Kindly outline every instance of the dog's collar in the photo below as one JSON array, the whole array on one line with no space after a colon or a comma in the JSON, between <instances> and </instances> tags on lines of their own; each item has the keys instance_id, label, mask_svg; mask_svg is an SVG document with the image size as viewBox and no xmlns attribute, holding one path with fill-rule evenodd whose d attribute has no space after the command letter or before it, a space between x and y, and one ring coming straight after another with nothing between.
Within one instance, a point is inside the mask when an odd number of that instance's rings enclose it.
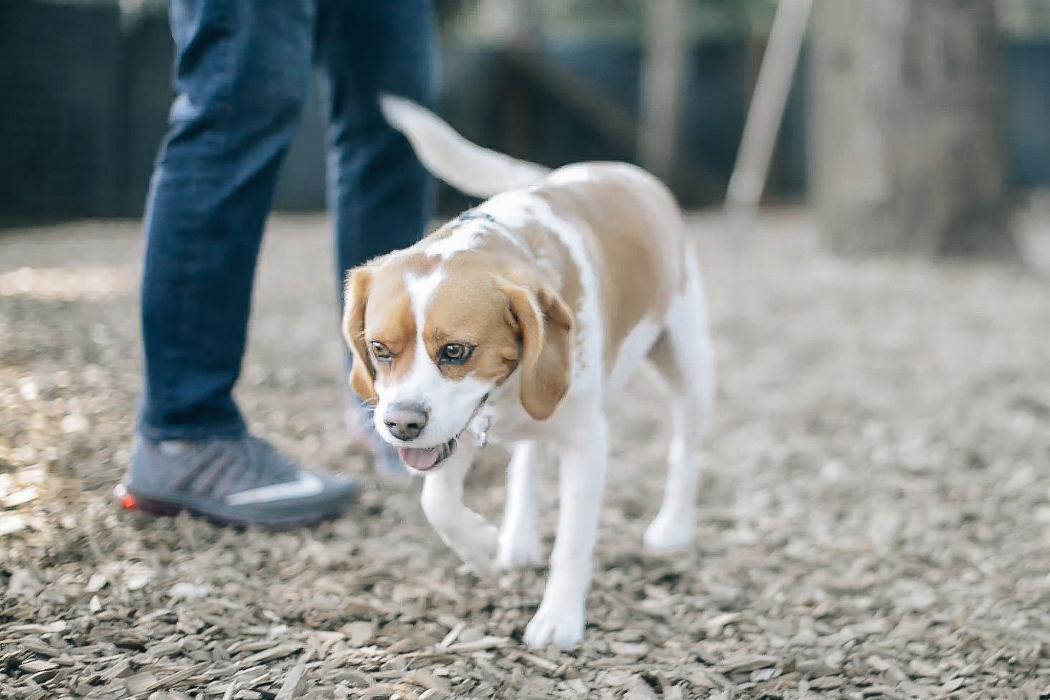
<instances>
[{"instance_id":1,"label":"dog's collar","mask_svg":"<svg viewBox=\"0 0 1050 700\"><path fill-rule=\"evenodd\" d=\"M469 209L458 216L455 220L457 222L463 222L473 220L483 220L493 224L497 224L499 223L494 216L486 212L479 211L476 209Z\"/></svg>"},{"instance_id":2,"label":"dog's collar","mask_svg":"<svg viewBox=\"0 0 1050 700\"><path fill-rule=\"evenodd\" d=\"M475 435L475 447L480 448L485 447L488 442L488 434L492 418L488 415L479 415L490 394L486 393L479 402L468 423Z\"/></svg>"},{"instance_id":3,"label":"dog's collar","mask_svg":"<svg viewBox=\"0 0 1050 700\"><path fill-rule=\"evenodd\" d=\"M488 442L488 433L491 421L490 416L486 415L478 418L478 425L475 434L475 446L478 448L482 448L486 446Z\"/></svg>"}]
</instances>

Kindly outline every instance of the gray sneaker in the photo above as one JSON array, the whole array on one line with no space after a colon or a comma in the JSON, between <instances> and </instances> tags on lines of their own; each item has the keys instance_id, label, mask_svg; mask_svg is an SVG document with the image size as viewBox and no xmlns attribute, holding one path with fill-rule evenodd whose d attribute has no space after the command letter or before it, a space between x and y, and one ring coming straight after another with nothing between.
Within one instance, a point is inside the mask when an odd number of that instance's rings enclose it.
<instances>
[{"instance_id":1,"label":"gray sneaker","mask_svg":"<svg viewBox=\"0 0 1050 700\"><path fill-rule=\"evenodd\" d=\"M320 475L301 469L264 440L250 435L234 439L213 439L189 442L177 441L152 442L139 437L134 448L131 465L123 482L115 488L114 494L122 508L158 515L173 515L185 510L220 524L254 525L272 529L287 529L311 525L343 514L356 494L356 486L351 480L341 477Z\"/></svg>"}]
</instances>

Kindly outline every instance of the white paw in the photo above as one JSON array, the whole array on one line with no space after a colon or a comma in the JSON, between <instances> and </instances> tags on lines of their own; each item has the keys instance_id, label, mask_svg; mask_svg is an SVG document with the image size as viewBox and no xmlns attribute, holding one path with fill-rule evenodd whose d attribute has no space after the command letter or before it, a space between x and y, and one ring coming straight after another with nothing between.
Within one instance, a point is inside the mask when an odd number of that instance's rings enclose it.
<instances>
[{"instance_id":1,"label":"white paw","mask_svg":"<svg viewBox=\"0 0 1050 700\"><path fill-rule=\"evenodd\" d=\"M524 640L529 648L538 649L551 645L563 650L575 648L582 641L584 629L584 611L582 605L548 605L544 602L527 626L524 635Z\"/></svg>"},{"instance_id":2,"label":"white paw","mask_svg":"<svg viewBox=\"0 0 1050 700\"><path fill-rule=\"evenodd\" d=\"M539 565L542 561L542 550L538 535L533 531L527 534L501 534L496 562L499 567L506 570L527 568Z\"/></svg>"},{"instance_id":3,"label":"white paw","mask_svg":"<svg viewBox=\"0 0 1050 700\"><path fill-rule=\"evenodd\" d=\"M645 548L651 554L664 554L684 550L692 543L695 527L692 518L679 518L665 517L660 513L646 530L643 540Z\"/></svg>"}]
</instances>

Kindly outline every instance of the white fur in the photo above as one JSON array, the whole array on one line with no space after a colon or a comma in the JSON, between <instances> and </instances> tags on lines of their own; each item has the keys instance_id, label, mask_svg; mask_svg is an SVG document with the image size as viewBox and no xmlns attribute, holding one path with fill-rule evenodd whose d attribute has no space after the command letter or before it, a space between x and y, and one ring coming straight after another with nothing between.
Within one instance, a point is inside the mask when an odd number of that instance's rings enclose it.
<instances>
[{"instance_id":1,"label":"white fur","mask_svg":"<svg viewBox=\"0 0 1050 700\"><path fill-rule=\"evenodd\" d=\"M463 501L463 482L471 466L474 454L473 446L464 440L457 451L442 464L440 469L427 475L423 485L421 503L424 513L443 541L458 554L460 558L480 573L492 573L498 538L498 530L478 514L467 507Z\"/></svg>"},{"instance_id":2,"label":"white fur","mask_svg":"<svg viewBox=\"0 0 1050 700\"><path fill-rule=\"evenodd\" d=\"M708 429L713 406L714 362L701 276L694 251L690 250L686 262L687 283L683 294L674 300L668 314L668 335L678 375L688 378L687 382L666 381L671 395L672 436L668 456L668 473L661 508L646 532L644 542L648 550L655 553L674 552L691 544L696 522L696 495L700 481L699 446Z\"/></svg>"},{"instance_id":3,"label":"white fur","mask_svg":"<svg viewBox=\"0 0 1050 700\"><path fill-rule=\"evenodd\" d=\"M571 164L553 171L547 179L548 182L559 184L578 184L594 182L594 178L591 169L585 164Z\"/></svg>"},{"instance_id":4,"label":"white fur","mask_svg":"<svg viewBox=\"0 0 1050 700\"><path fill-rule=\"evenodd\" d=\"M536 441L525 441L515 444L508 469L506 502L503 523L500 533L497 561L500 566L507 569L538 565L542 558L537 518L539 482L544 454L544 445Z\"/></svg>"},{"instance_id":5,"label":"white fur","mask_svg":"<svg viewBox=\"0 0 1050 700\"><path fill-rule=\"evenodd\" d=\"M600 397L594 394L583 394L565 398L566 409L562 414L559 427L561 434L555 444L559 454L559 512L555 544L550 560L550 571L547 586L539 608L525 630L524 640L530 647L541 648L550 644L560 648L572 648L579 644L583 637L585 618L585 601L592 574L593 553L597 538L597 530L608 456L607 432Z\"/></svg>"},{"instance_id":6,"label":"white fur","mask_svg":"<svg viewBox=\"0 0 1050 700\"><path fill-rule=\"evenodd\" d=\"M614 365L607 381L608 395L616 395L634 375L664 328L664 323L643 318L628 334L622 342Z\"/></svg>"},{"instance_id":7,"label":"white fur","mask_svg":"<svg viewBox=\"0 0 1050 700\"><path fill-rule=\"evenodd\" d=\"M439 256L444 262L458 253L466 252L477 247L485 235L495 234L510 242L523 252L530 253L527 247L501 223L483 220L470 220L456 224L456 228L451 234L428 245L425 249L426 256Z\"/></svg>"},{"instance_id":8,"label":"white fur","mask_svg":"<svg viewBox=\"0 0 1050 700\"><path fill-rule=\"evenodd\" d=\"M383 95L380 101L381 109L388 122L403 132L409 139L420 160L429 171L467 194L479 197L488 197L502 191L530 185L543 178L549 172L546 168L477 146L467 141L435 115L407 100L390 95Z\"/></svg>"},{"instance_id":9,"label":"white fur","mask_svg":"<svg viewBox=\"0 0 1050 700\"><path fill-rule=\"evenodd\" d=\"M468 222L456 228L454 232L447 236L428 245L425 250L427 256L440 256L443 261L448 259L457 253L474 249L484 232L480 226L471 225L475 222Z\"/></svg>"},{"instance_id":10,"label":"white fur","mask_svg":"<svg viewBox=\"0 0 1050 700\"><path fill-rule=\"evenodd\" d=\"M575 316L574 368L569 390L549 420L540 423L527 416L519 399L521 376L517 371L500 387L445 381L423 351L407 378L396 387L376 387L381 397L377 416L391 400L383 393L428 404L440 422L424 430L425 444L439 444L461 428L476 400L489 391L489 399L475 420L486 423L490 440L514 445L503 526L500 533L463 504L463 482L474 450L463 446L438 469L427 473L422 495L422 508L444 542L479 571L535 564L539 557L537 518L539 474L545 454L558 455L560 509L548 583L541 603L523 636L530 647L575 647L582 639L585 622L585 600L590 581L608 453L608 440L603 403L609 391L626 383L662 332L667 334L674 366L662 383L670 386L673 436L668 457L669 471L662 507L645 534L646 548L656 552L676 551L690 544L695 523L695 496L699 480L698 441L710 415L713 368L699 269L691 255L686 264L686 290L673 301L666 318L641 321L625 338L607 379L604 364L604 321L599 302L599 288L583 224L560 217L531 187L547 171L469 144L434 115L412 104L386 98L382 107L393 125L405 132L430 171L470 194L493 197L477 208L498 220L499 226L467 226L426 249L445 260L476 245L479 236L494 230L523 246L511 233L516 227L537 224L555 236L568 251L579 274L581 297ZM680 226L680 217L672 197L649 174L626 164L621 170L668 226ZM441 282L424 278L408 284L418 328L423 329L428 301ZM593 165L570 165L549 175L546 182L564 186L591 182ZM377 425L388 442L400 445Z\"/></svg>"}]
</instances>

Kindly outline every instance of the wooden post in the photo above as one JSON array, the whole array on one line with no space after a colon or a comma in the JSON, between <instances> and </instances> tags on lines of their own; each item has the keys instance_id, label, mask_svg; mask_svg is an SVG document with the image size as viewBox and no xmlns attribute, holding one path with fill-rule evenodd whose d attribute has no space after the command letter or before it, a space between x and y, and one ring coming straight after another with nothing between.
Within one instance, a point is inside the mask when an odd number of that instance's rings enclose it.
<instances>
[{"instance_id":1,"label":"wooden post","mask_svg":"<svg viewBox=\"0 0 1050 700\"><path fill-rule=\"evenodd\" d=\"M677 154L680 101L684 86L687 13L685 0L646 0L645 7L639 136L638 147L641 163L651 172L667 181L671 179Z\"/></svg>"},{"instance_id":2,"label":"wooden post","mask_svg":"<svg viewBox=\"0 0 1050 700\"><path fill-rule=\"evenodd\" d=\"M757 208L762 196L779 130L807 26L812 0L781 0L777 9L768 44L764 53L743 133L737 159L728 187L726 202L728 208L738 214L753 213Z\"/></svg>"}]
</instances>

